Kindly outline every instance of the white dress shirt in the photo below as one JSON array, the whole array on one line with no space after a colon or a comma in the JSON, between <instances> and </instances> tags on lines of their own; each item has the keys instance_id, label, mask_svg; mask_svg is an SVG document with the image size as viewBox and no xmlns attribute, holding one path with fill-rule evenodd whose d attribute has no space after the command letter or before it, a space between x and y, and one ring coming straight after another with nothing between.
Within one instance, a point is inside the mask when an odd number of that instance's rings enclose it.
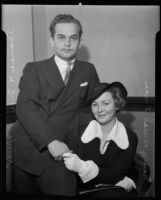
<instances>
[{"instance_id":1,"label":"white dress shirt","mask_svg":"<svg viewBox=\"0 0 161 200\"><path fill-rule=\"evenodd\" d=\"M56 54L54 58L56 64L57 64L59 70L63 80L64 81L66 73L66 69L68 64L67 61L65 61L57 56ZM72 70L74 65L75 59L74 59L70 61L71 65L70 63L70 69Z\"/></svg>"}]
</instances>

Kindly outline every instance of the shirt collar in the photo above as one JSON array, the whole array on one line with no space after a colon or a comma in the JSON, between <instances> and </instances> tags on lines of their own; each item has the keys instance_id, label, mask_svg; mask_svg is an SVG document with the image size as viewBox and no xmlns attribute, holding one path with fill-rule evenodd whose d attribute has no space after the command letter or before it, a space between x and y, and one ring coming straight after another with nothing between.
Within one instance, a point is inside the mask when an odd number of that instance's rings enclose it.
<instances>
[{"instance_id":1,"label":"shirt collar","mask_svg":"<svg viewBox=\"0 0 161 200\"><path fill-rule=\"evenodd\" d=\"M113 127L108 135L106 139L106 141L113 140L119 148L124 149L128 148L129 144L129 142L126 130L124 126L121 122L116 119L116 121ZM81 138L81 140L83 143L87 143L94 139L95 138L100 138L98 139L102 140L102 131L101 126L96 120L92 120L87 127L83 134Z\"/></svg>"},{"instance_id":2,"label":"shirt collar","mask_svg":"<svg viewBox=\"0 0 161 200\"><path fill-rule=\"evenodd\" d=\"M57 65L59 69L62 73L66 71L67 63L67 61L65 61L56 55L55 55L54 59L56 64L57 64ZM72 71L74 65L75 59L74 59L70 61L71 63L70 67Z\"/></svg>"}]
</instances>

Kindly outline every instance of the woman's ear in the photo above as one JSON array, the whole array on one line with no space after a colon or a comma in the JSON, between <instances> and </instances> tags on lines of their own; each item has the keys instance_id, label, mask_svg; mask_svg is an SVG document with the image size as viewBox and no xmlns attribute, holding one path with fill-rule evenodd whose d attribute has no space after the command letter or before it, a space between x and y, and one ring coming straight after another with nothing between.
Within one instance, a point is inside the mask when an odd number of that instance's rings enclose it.
<instances>
[{"instance_id":1,"label":"woman's ear","mask_svg":"<svg viewBox=\"0 0 161 200\"><path fill-rule=\"evenodd\" d=\"M115 104L115 109L116 111L120 110L120 106L116 103Z\"/></svg>"},{"instance_id":2,"label":"woman's ear","mask_svg":"<svg viewBox=\"0 0 161 200\"><path fill-rule=\"evenodd\" d=\"M115 109L116 113L120 112L120 108L118 107L116 107L116 111Z\"/></svg>"}]
</instances>

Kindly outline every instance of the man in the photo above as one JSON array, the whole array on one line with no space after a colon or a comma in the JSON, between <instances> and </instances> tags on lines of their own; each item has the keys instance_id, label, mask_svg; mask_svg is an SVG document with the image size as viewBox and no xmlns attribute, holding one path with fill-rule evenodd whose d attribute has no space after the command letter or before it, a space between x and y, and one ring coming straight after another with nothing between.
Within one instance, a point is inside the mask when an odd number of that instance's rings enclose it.
<instances>
[{"instance_id":1,"label":"man","mask_svg":"<svg viewBox=\"0 0 161 200\"><path fill-rule=\"evenodd\" d=\"M82 32L82 28L80 22L71 15L62 15L62 14L55 17L50 26L51 37L52 37L51 43L55 51L55 55L46 60L28 63L23 70L23 74L20 80L19 88L20 90L16 106L17 122L11 130L14 138L13 149L13 189L15 193L22 194L36 194L57 195L73 196L76 195L76 174L65 168L65 166L62 160L62 154L70 151L75 152L77 151L77 132L70 131L77 127L80 122L80 116L82 116L82 106L94 86L100 82L96 70L92 64L85 62L76 60L76 54L79 48Z\"/></svg>"}]
</instances>

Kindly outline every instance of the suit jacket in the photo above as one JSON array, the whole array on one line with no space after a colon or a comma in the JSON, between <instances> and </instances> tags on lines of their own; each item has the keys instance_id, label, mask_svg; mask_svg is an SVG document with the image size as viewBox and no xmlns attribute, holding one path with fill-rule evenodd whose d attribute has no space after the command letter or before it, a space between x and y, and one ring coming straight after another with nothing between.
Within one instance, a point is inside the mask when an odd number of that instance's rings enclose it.
<instances>
[{"instance_id":1,"label":"suit jacket","mask_svg":"<svg viewBox=\"0 0 161 200\"><path fill-rule=\"evenodd\" d=\"M78 127L81 110L82 105L89 94L91 89L99 82L99 79L94 66L92 64L85 62L76 60L67 84L65 86L58 68L54 60L54 55L52 57L46 60L35 62L31 62L26 65L23 71L23 74L20 80L19 88L20 90L16 107L17 121L11 130L13 135L13 161L16 166L28 172L36 175L40 175L46 164L51 159L46 146L51 142L56 139L66 143L74 153L77 149L77 132L70 132L70 126ZM80 85L85 82L89 83L81 87ZM55 162L53 158L52 160L57 166L59 162ZM59 173L57 170L55 173Z\"/></svg>"},{"instance_id":2,"label":"suit jacket","mask_svg":"<svg viewBox=\"0 0 161 200\"><path fill-rule=\"evenodd\" d=\"M100 183L115 184L121 180L126 176L128 176L129 170L131 169L136 151L137 146L138 142L138 139L136 134L130 130L126 128L127 133L129 142L129 146L128 148L123 150L117 146L115 142L111 140L103 156L100 152L100 139L96 138L92 140L88 143L84 143L79 139L78 153L79 157L83 160L92 160L96 163L99 168L99 172L96 178L95 178L88 182L84 184L81 184L81 187L86 188L87 188L92 185L98 184ZM80 128L81 132L79 138L81 137L81 136L85 129L85 127Z\"/></svg>"}]
</instances>

